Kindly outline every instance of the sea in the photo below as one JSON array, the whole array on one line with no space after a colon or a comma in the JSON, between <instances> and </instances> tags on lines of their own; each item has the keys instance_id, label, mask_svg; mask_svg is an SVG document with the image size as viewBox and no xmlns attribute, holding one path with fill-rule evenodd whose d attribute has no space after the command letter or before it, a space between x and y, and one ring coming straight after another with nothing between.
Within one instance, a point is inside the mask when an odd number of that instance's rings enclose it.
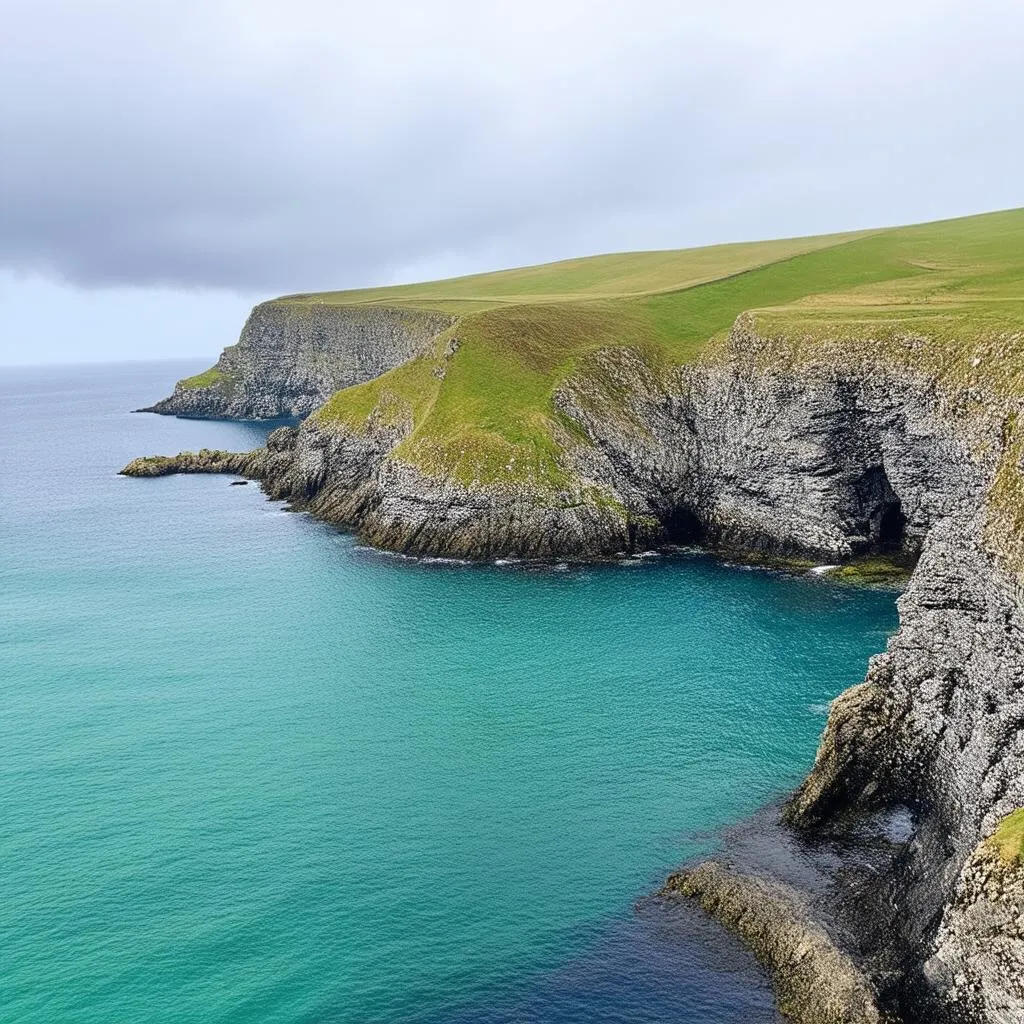
<instances>
[{"instance_id":1,"label":"sea","mask_svg":"<svg viewBox=\"0 0 1024 1024\"><path fill-rule=\"evenodd\" d=\"M136 364L0 370L0 1020L13 1024L215 1022L474 1024L764 1024L778 1020L765 976L734 938L693 909L650 898L673 868L718 846L722 830L782 796L809 770L831 698L858 681L897 623L894 592L837 585L825 579L731 566L693 551L631 558L612 565L465 564L388 556L222 475L127 479L117 472L133 456L207 447L243 450L258 446L272 424L182 420L132 412L164 395L199 363Z\"/></svg>"}]
</instances>

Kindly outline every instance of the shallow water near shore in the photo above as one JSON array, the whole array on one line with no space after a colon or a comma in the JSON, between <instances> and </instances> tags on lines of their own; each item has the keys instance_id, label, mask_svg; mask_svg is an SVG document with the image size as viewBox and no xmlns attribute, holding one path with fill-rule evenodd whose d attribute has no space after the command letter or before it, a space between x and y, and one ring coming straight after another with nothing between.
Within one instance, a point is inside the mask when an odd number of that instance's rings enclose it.
<instances>
[{"instance_id":1,"label":"shallow water near shore","mask_svg":"<svg viewBox=\"0 0 1024 1024\"><path fill-rule=\"evenodd\" d=\"M713 833L793 786L810 766L829 699L858 680L897 623L893 593L723 566L706 557L643 558L620 566L472 566L386 557L225 477L119 478L115 472L133 456L202 447L245 449L260 444L267 425L188 421L132 414L198 365L141 365L0 371L0 701L0 861L4 868L0 1019L13 1021L410 1022L660 1022L754 1024L777 1020L765 981L746 952L701 916L644 899L680 861L714 847Z\"/></svg>"}]
</instances>

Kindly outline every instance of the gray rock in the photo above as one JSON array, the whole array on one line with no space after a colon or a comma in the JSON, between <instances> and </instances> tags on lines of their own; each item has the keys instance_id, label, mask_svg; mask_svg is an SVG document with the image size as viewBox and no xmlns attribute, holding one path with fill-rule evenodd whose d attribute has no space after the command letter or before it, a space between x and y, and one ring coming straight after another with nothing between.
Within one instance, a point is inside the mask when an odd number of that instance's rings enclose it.
<instances>
[{"instance_id":1,"label":"gray rock","mask_svg":"<svg viewBox=\"0 0 1024 1024\"><path fill-rule=\"evenodd\" d=\"M798 1024L877 1024L882 1020L873 984L803 904L799 892L786 885L741 873L713 860L670 876L661 894L677 894L697 900L704 910L738 935L770 973L781 1011Z\"/></svg>"},{"instance_id":2,"label":"gray rock","mask_svg":"<svg viewBox=\"0 0 1024 1024\"><path fill-rule=\"evenodd\" d=\"M274 299L253 308L236 345L226 348L215 366L214 383L197 388L180 381L173 394L144 411L199 418L268 419L309 414L337 390L372 379L408 360L454 322L452 318L435 312L375 306L358 307Z\"/></svg>"},{"instance_id":3,"label":"gray rock","mask_svg":"<svg viewBox=\"0 0 1024 1024\"><path fill-rule=\"evenodd\" d=\"M1024 1015L1024 865L1007 863L985 843L981 843L961 869L952 900L946 907L935 945L935 955L925 964L925 973L943 994L952 1015L958 1013L966 1019L984 1020L996 1024L1019 1024Z\"/></svg>"}]
</instances>

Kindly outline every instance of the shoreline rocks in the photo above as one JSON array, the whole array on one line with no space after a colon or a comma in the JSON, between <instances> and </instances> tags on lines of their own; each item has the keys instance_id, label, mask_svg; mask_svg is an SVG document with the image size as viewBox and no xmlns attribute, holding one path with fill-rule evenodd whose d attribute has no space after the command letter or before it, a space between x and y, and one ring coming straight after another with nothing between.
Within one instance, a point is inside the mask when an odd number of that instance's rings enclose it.
<instances>
[{"instance_id":1,"label":"shoreline rocks","mask_svg":"<svg viewBox=\"0 0 1024 1024\"><path fill-rule=\"evenodd\" d=\"M121 470L119 475L141 478L148 478L179 474L233 474L258 477L262 471L265 460L260 452L238 453L219 450L202 449L197 452L183 452L173 456L146 456L133 459Z\"/></svg>"},{"instance_id":2,"label":"shoreline rocks","mask_svg":"<svg viewBox=\"0 0 1024 1024\"><path fill-rule=\"evenodd\" d=\"M884 1019L878 1008L875 988L853 960L837 946L824 927L813 918L796 890L781 883L736 871L714 859L670 875L660 894L664 896L682 896L697 901L704 911L737 934L769 972L780 1011L798 1024L880 1024Z\"/></svg>"}]
</instances>

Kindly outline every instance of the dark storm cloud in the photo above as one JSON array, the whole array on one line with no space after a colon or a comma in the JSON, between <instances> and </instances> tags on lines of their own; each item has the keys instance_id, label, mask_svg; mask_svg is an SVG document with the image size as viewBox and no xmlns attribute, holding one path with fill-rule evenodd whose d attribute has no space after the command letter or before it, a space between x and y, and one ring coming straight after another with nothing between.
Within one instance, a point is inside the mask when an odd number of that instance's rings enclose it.
<instances>
[{"instance_id":1,"label":"dark storm cloud","mask_svg":"<svg viewBox=\"0 0 1024 1024\"><path fill-rule=\"evenodd\" d=\"M7 0L0 51L0 265L88 285L153 284L275 291L366 283L420 271L514 263L609 249L665 246L860 226L1020 204L1023 15L1015 4L928 2L837 4L729 0L714 7L649 2L394 3L158 3Z\"/></svg>"}]
</instances>

